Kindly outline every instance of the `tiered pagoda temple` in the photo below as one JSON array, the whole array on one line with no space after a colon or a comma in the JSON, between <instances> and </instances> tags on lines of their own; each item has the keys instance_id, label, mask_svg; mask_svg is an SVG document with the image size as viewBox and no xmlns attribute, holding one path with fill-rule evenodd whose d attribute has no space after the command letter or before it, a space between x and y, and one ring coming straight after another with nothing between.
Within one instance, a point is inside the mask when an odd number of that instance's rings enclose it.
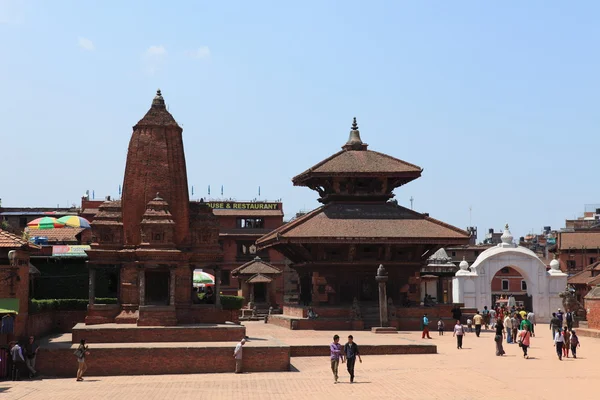
<instances>
[{"instance_id":1,"label":"tiered pagoda temple","mask_svg":"<svg viewBox=\"0 0 600 400\"><path fill-rule=\"evenodd\" d=\"M223 257L218 242L219 231L218 222L209 206L202 202L189 202L187 176L181 128L166 108L164 100L159 89L148 112L134 127L129 146L124 179L122 200L103 202L92 224L93 242L88 252L89 260L90 284L89 309L86 323L93 324L112 322L145 325L174 325L178 323L215 322L202 320L208 313L192 306L192 277L194 268L210 268L218 270L215 265ZM119 278L118 291L119 305L113 306L96 304L94 291L95 271L100 268L117 269ZM216 279L217 291L220 280ZM218 307L219 299L217 295L216 302Z\"/></svg>"},{"instance_id":2,"label":"tiered pagoda temple","mask_svg":"<svg viewBox=\"0 0 600 400\"><path fill-rule=\"evenodd\" d=\"M322 206L284 225L256 241L260 249L274 247L292 261L292 267L300 274L301 302L305 305L350 305L357 300L361 303L375 303L378 298L378 287L375 277L378 265L383 264L389 275L386 294L398 305L421 301L419 273L429 256L441 247L469 243L469 234L465 231L399 205L393 199L393 190L420 177L423 169L415 165L369 149L361 139L355 118L347 142L340 151L293 178L294 185L308 187L318 192Z\"/></svg>"}]
</instances>

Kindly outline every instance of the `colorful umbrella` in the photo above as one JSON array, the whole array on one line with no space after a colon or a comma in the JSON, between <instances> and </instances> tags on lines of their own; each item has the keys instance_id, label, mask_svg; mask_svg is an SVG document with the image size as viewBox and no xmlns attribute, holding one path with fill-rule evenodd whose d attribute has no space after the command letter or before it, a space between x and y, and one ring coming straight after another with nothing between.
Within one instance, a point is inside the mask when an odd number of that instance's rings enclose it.
<instances>
[{"instance_id":1,"label":"colorful umbrella","mask_svg":"<svg viewBox=\"0 0 600 400\"><path fill-rule=\"evenodd\" d=\"M207 273L202 271L203 270L194 270L193 275L193 283L196 284L214 284L215 279L213 275Z\"/></svg>"},{"instance_id":2,"label":"colorful umbrella","mask_svg":"<svg viewBox=\"0 0 600 400\"><path fill-rule=\"evenodd\" d=\"M38 218L28 223L27 227L31 228L40 229L48 229L59 228L64 227L64 223L60 222L56 219L51 217L41 217L43 218Z\"/></svg>"},{"instance_id":3,"label":"colorful umbrella","mask_svg":"<svg viewBox=\"0 0 600 400\"><path fill-rule=\"evenodd\" d=\"M90 223L84 218L74 215L68 215L70 216L65 216L58 219L57 221L65 225L65 226L70 227L88 229L90 228Z\"/></svg>"}]
</instances>

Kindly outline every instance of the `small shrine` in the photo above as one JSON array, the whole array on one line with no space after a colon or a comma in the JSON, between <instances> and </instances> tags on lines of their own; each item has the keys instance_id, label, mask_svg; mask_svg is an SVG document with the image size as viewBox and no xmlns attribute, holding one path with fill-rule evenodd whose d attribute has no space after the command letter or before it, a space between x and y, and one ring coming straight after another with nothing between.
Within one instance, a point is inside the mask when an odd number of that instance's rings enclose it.
<instances>
[{"instance_id":1,"label":"small shrine","mask_svg":"<svg viewBox=\"0 0 600 400\"><path fill-rule=\"evenodd\" d=\"M276 286L273 284L276 277L283 272L274 266L264 261L260 257L256 257L251 261L246 263L236 269L232 270L231 275L238 278L240 282L240 288L237 295L244 297L247 303L251 303L257 305L263 305L267 307L276 304Z\"/></svg>"}]
</instances>

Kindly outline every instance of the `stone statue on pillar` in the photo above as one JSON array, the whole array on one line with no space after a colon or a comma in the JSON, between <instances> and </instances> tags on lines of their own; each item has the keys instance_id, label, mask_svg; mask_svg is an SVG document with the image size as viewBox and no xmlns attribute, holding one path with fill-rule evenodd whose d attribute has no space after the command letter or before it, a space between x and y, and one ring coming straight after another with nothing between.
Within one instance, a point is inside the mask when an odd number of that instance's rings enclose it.
<instances>
[{"instance_id":1,"label":"stone statue on pillar","mask_svg":"<svg viewBox=\"0 0 600 400\"><path fill-rule=\"evenodd\" d=\"M396 328L389 326L388 311L388 305L386 287L389 278L386 270L383 265L380 265L377 270L376 281L378 282L379 290L379 300L380 322L380 327L373 327L372 331L376 333L396 333Z\"/></svg>"}]
</instances>

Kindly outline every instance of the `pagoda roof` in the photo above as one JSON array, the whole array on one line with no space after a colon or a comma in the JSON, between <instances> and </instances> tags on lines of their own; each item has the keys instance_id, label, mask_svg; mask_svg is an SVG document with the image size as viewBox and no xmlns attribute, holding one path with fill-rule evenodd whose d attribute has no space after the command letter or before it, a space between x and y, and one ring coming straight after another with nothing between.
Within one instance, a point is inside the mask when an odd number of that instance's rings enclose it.
<instances>
[{"instance_id":1,"label":"pagoda roof","mask_svg":"<svg viewBox=\"0 0 600 400\"><path fill-rule=\"evenodd\" d=\"M401 178L406 183L420 177L423 169L421 167L379 152L368 150L368 145L362 142L356 121L354 117L349 140L342 148L342 150L325 159L292 179L293 183L298 186L305 185L306 181L312 178L339 176L344 177L348 176L357 177L382 177Z\"/></svg>"},{"instance_id":2,"label":"pagoda roof","mask_svg":"<svg viewBox=\"0 0 600 400\"><path fill-rule=\"evenodd\" d=\"M272 282L273 279L267 276L260 274L256 274L247 280L246 282L251 284L262 283L268 283Z\"/></svg>"},{"instance_id":3,"label":"pagoda roof","mask_svg":"<svg viewBox=\"0 0 600 400\"><path fill-rule=\"evenodd\" d=\"M362 203L349 203L332 202L316 209L282 226L257 240L258 248L263 248L282 243L326 242L333 243L357 243L357 238L364 242L423 243L448 244L467 244L469 239L469 233L465 231L425 215L395 204L391 202L381 203L366 202Z\"/></svg>"},{"instance_id":4,"label":"pagoda roof","mask_svg":"<svg viewBox=\"0 0 600 400\"><path fill-rule=\"evenodd\" d=\"M242 275L261 274L280 274L281 270L268 263L264 261L259 257L255 257L252 261L250 261L231 271L232 276Z\"/></svg>"}]
</instances>

